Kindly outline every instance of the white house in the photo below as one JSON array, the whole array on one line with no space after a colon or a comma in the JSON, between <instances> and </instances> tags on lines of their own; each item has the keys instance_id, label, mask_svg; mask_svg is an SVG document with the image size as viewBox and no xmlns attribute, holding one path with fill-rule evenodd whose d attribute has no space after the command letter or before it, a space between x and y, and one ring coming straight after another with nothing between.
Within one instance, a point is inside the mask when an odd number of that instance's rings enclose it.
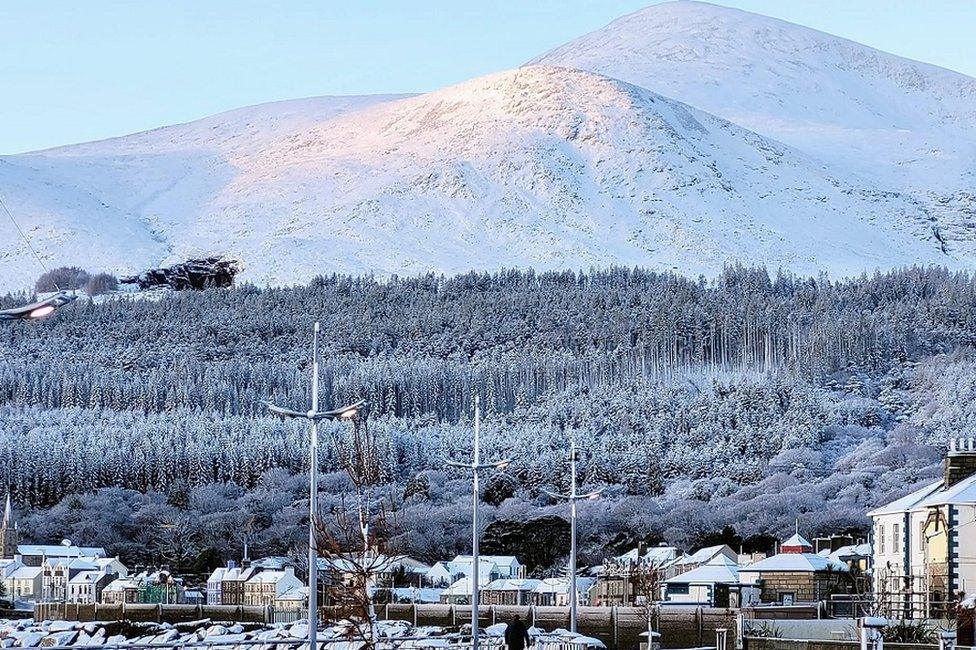
<instances>
[{"instance_id":1,"label":"white house","mask_svg":"<svg viewBox=\"0 0 976 650\"><path fill-rule=\"evenodd\" d=\"M530 605L530 595L538 586L540 581L536 579L514 578L502 578L491 581L483 587L479 586L480 603L488 605Z\"/></svg>"},{"instance_id":2,"label":"white house","mask_svg":"<svg viewBox=\"0 0 976 650\"><path fill-rule=\"evenodd\" d=\"M759 591L755 586L743 585L740 578L739 565L724 553L716 553L702 565L668 579L664 583L664 601L679 604L690 604L717 607L736 607L758 603Z\"/></svg>"},{"instance_id":3,"label":"white house","mask_svg":"<svg viewBox=\"0 0 976 650\"><path fill-rule=\"evenodd\" d=\"M530 603L539 606L547 606L568 607L570 602L570 580L566 577L542 578L530 596ZM577 582L577 599L578 605L587 606L591 605L591 593L597 580L592 577L578 577Z\"/></svg>"},{"instance_id":4,"label":"white house","mask_svg":"<svg viewBox=\"0 0 976 650\"><path fill-rule=\"evenodd\" d=\"M228 572L236 568L235 562L230 561L226 567L217 567L208 577L206 589L206 604L211 605L218 605L222 604L222 584Z\"/></svg>"},{"instance_id":5,"label":"white house","mask_svg":"<svg viewBox=\"0 0 976 650\"><path fill-rule=\"evenodd\" d=\"M93 604L99 602L101 588L103 588L111 578L107 578L106 574L99 570L85 570L78 573L68 580L67 587L67 602L83 604Z\"/></svg>"},{"instance_id":6,"label":"white house","mask_svg":"<svg viewBox=\"0 0 976 650\"><path fill-rule=\"evenodd\" d=\"M524 578L525 570L523 565L513 556L480 556L479 561L479 583L483 585L493 580L499 579ZM438 562L425 572L425 578L428 584L435 586L445 586L456 582L462 578L472 576L472 556L458 555L452 561Z\"/></svg>"},{"instance_id":7,"label":"white house","mask_svg":"<svg viewBox=\"0 0 976 650\"><path fill-rule=\"evenodd\" d=\"M41 567L26 566L22 565L13 570L4 580L8 597L16 601L24 601L28 602L38 600L41 596L43 584L43 571Z\"/></svg>"},{"instance_id":8,"label":"white house","mask_svg":"<svg viewBox=\"0 0 976 650\"><path fill-rule=\"evenodd\" d=\"M867 514L873 519L873 571L874 589L890 606L889 615L934 618L944 616L960 599L961 594L970 595L976 592L976 442L971 439L952 440L944 464L944 477Z\"/></svg>"},{"instance_id":9,"label":"white house","mask_svg":"<svg viewBox=\"0 0 976 650\"><path fill-rule=\"evenodd\" d=\"M293 567L289 566L281 570L263 570L256 573L244 582L244 605L253 606L272 606L279 597L303 584L295 575Z\"/></svg>"}]
</instances>

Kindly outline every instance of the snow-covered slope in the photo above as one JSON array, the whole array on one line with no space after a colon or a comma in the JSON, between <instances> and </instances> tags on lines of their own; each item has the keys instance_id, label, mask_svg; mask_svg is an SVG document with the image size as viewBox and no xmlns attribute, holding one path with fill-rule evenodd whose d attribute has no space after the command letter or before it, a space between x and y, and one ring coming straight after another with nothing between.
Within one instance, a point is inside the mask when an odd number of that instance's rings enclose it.
<instances>
[{"instance_id":1,"label":"snow-covered slope","mask_svg":"<svg viewBox=\"0 0 976 650\"><path fill-rule=\"evenodd\" d=\"M888 54L857 43L783 21L735 9L688 0L650 6L543 55L530 63L573 67L608 75L670 96L802 150L829 163L838 175L845 169L893 190L908 190L922 202L939 223L948 248L972 256L976 213L976 78Z\"/></svg>"},{"instance_id":2,"label":"snow-covered slope","mask_svg":"<svg viewBox=\"0 0 976 650\"><path fill-rule=\"evenodd\" d=\"M293 133L349 112L404 96L364 96L360 97L323 97L277 102L234 110L189 123L171 126L117 138L13 156L0 156L0 197L28 231L39 252L49 265L77 264L89 268L131 273L165 261L179 261L192 252L214 252L208 246L194 247L177 233L198 218L206 218L205 204L237 174L229 159L260 148L271 139ZM6 215L0 215L0 291L30 287L40 270Z\"/></svg>"},{"instance_id":3,"label":"snow-covered slope","mask_svg":"<svg viewBox=\"0 0 976 650\"><path fill-rule=\"evenodd\" d=\"M118 140L15 157L0 165L0 180L31 164L37 177L57 178L57 191L24 182L17 209L24 214L24 197L58 197L64 218L93 226L89 234L58 249L71 263L85 262L95 241L127 243L114 235L124 226L139 230L144 247L122 258L134 266L155 255L181 256L220 251L242 259L248 279L279 284L305 280L318 271L395 273L532 265L541 269L624 263L711 273L733 259L813 273L825 268L837 274L914 263L964 264L941 251L925 214L913 201L860 180L837 176L814 159L717 118L641 88L591 73L554 67L535 66L484 77L427 95L381 103L232 147L233 137L207 138L208 128L191 124L157 142L152 132ZM103 206L104 221L91 220L93 206Z\"/></svg>"}]
</instances>

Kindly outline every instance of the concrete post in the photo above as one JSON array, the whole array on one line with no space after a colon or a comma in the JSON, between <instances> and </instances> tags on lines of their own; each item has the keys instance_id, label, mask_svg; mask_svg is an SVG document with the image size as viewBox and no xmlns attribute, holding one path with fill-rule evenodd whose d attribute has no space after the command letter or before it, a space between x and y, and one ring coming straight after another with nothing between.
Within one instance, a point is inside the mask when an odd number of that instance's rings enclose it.
<instances>
[{"instance_id":1,"label":"concrete post","mask_svg":"<svg viewBox=\"0 0 976 650\"><path fill-rule=\"evenodd\" d=\"M861 619L861 627L860 650L883 650L884 644L882 629L887 626L887 619L879 617L865 617Z\"/></svg>"},{"instance_id":2,"label":"concrete post","mask_svg":"<svg viewBox=\"0 0 976 650\"><path fill-rule=\"evenodd\" d=\"M955 631L944 631L940 633L939 646L940 650L955 650L957 637Z\"/></svg>"},{"instance_id":3,"label":"concrete post","mask_svg":"<svg viewBox=\"0 0 976 650\"><path fill-rule=\"evenodd\" d=\"M728 632L726 628L717 628L715 632L716 634L716 650L727 650L727 632Z\"/></svg>"}]
</instances>

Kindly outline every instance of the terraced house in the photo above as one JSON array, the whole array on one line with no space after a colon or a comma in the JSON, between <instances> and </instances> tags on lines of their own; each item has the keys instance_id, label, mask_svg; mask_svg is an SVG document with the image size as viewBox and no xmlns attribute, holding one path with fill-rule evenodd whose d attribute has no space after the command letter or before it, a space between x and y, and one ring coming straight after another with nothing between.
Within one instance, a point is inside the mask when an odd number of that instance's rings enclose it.
<instances>
[{"instance_id":1,"label":"terraced house","mask_svg":"<svg viewBox=\"0 0 976 650\"><path fill-rule=\"evenodd\" d=\"M874 551L874 591L890 614L910 618L940 618L964 596L976 592L976 441L969 439L952 440L944 462L944 477L867 514L873 519Z\"/></svg>"}]
</instances>

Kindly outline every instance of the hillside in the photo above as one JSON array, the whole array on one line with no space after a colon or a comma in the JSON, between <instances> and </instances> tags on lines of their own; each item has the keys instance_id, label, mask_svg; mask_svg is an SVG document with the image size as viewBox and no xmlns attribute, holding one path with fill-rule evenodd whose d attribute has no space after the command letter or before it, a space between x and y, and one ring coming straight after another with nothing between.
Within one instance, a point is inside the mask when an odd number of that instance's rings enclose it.
<instances>
[{"instance_id":1,"label":"hillside","mask_svg":"<svg viewBox=\"0 0 976 650\"><path fill-rule=\"evenodd\" d=\"M322 272L394 274L528 266L546 269L627 263L713 275L730 261L766 264L812 274L824 269L839 275L916 263L967 267L970 259L942 251L928 216L915 200L830 168L800 152L645 89L599 75L556 67L535 66L491 75L426 95L392 101L365 100L317 115L292 110L290 119L279 118L273 106L113 140L2 159L0 175L11 209L32 224L34 236L53 261L126 271L163 259L218 252L241 259L247 280L278 285L298 282ZM6 268L19 259L22 265L2 275L4 288L24 286L34 269L23 263L23 244L8 236L5 246Z\"/></svg>"},{"instance_id":2,"label":"hillside","mask_svg":"<svg viewBox=\"0 0 976 650\"><path fill-rule=\"evenodd\" d=\"M769 17L702 2L683 0L655 5L626 16L535 59L529 64L560 65L601 73L667 95L799 149L829 164L836 175L848 171L895 191L908 188L937 222L947 249L972 256L976 233L972 224L976 204L976 79L945 69L892 55L845 39Z\"/></svg>"}]
</instances>

